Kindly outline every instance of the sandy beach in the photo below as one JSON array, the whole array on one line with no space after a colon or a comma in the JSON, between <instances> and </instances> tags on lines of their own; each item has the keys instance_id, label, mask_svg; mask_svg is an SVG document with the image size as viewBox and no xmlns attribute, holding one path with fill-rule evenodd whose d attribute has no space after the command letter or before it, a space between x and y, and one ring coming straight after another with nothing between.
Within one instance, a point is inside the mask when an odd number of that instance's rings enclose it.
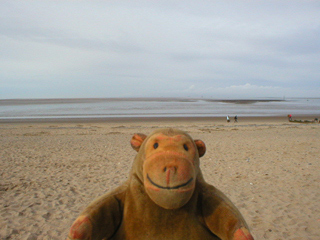
<instances>
[{"instance_id":1,"label":"sandy beach","mask_svg":"<svg viewBox=\"0 0 320 240\"><path fill-rule=\"evenodd\" d=\"M65 239L71 224L79 214L92 200L117 186L127 179L136 152L130 146L131 135L138 132L148 134L159 128L173 127L186 131L195 139L201 139L206 143L207 151L201 162L201 168L206 181L220 189L233 201L245 218L255 239L288 240L320 240L320 124L289 123L285 117L269 118L240 118L238 123L227 123L224 118L188 119L135 119L74 121L0 122L0 239L46 240Z\"/></svg>"}]
</instances>

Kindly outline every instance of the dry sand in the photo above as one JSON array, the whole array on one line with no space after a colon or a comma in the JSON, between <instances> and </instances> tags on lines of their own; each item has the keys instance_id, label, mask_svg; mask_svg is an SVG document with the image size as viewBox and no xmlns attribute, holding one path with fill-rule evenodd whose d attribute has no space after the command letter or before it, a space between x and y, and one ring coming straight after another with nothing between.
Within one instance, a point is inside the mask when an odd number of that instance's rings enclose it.
<instances>
[{"instance_id":1,"label":"dry sand","mask_svg":"<svg viewBox=\"0 0 320 240\"><path fill-rule=\"evenodd\" d=\"M320 240L320 167L320 124L308 124L290 123L284 118L257 118L241 119L239 123L227 123L222 119L182 119L174 120L166 119L151 121L135 120L127 121L93 122L74 122L0 123L0 239L26 239L30 240L41 239L65 239L70 226L79 213L95 198L126 180L135 154L129 142L133 133L140 132L148 134L157 128L172 127L187 131L192 137L202 139L207 144L207 153L201 160L201 167L206 181L223 191L241 211L250 227L255 239Z\"/></svg>"}]
</instances>

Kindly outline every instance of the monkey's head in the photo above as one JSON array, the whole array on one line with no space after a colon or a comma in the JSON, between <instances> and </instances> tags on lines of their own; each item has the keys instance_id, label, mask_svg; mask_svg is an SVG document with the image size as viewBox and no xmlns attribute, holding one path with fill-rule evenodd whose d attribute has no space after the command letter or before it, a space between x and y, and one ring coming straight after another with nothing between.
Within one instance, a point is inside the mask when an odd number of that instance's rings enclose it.
<instances>
[{"instance_id":1,"label":"monkey's head","mask_svg":"<svg viewBox=\"0 0 320 240\"><path fill-rule=\"evenodd\" d=\"M176 209L182 207L189 201L193 194L195 187L198 175L201 175L199 160L205 153L206 149L204 142L200 140L194 140L185 132L173 129L164 129L153 132L149 137L143 134L134 134L131 140L131 145L138 153L134 164L139 164L134 168L139 172L138 174L150 199L158 205L166 209Z\"/></svg>"}]
</instances>

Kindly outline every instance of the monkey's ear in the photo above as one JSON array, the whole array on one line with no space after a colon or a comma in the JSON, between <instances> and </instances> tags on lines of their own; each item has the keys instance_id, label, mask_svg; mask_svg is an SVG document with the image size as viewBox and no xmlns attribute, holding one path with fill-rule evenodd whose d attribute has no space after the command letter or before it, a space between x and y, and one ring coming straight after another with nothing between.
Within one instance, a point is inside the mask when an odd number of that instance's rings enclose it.
<instances>
[{"instance_id":1,"label":"monkey's ear","mask_svg":"<svg viewBox=\"0 0 320 240\"><path fill-rule=\"evenodd\" d=\"M135 133L137 134L134 134L132 138L130 143L131 143L132 148L138 152L140 148L140 147L145 139L146 139L147 136L143 134L139 133Z\"/></svg>"},{"instance_id":2,"label":"monkey's ear","mask_svg":"<svg viewBox=\"0 0 320 240\"><path fill-rule=\"evenodd\" d=\"M199 156L200 157L204 156L205 152L206 152L206 148L205 143L201 140L194 140L195 143L198 150Z\"/></svg>"}]
</instances>

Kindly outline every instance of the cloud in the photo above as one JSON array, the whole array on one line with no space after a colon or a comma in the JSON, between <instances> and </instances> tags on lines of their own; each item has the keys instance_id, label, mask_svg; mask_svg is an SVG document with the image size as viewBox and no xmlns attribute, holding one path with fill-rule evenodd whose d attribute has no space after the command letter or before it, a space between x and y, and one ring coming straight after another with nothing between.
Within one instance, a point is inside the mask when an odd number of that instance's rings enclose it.
<instances>
[{"instance_id":1,"label":"cloud","mask_svg":"<svg viewBox=\"0 0 320 240\"><path fill-rule=\"evenodd\" d=\"M131 96L135 94L140 96L153 95L185 95L233 97L237 95L248 97L264 95L281 96L283 91L295 95L318 96L313 90L320 88L320 62L319 54L320 46L319 3L315 1L211 1L207 0L165 1L130 1L126 0L112 1L10 1L1 1L0 16L0 81L1 85L0 98L10 98L36 96L62 96L69 97L65 87L74 86L73 95L80 97ZM56 86L47 90L46 85ZM28 93L19 90L28 89Z\"/></svg>"},{"instance_id":2,"label":"cloud","mask_svg":"<svg viewBox=\"0 0 320 240\"><path fill-rule=\"evenodd\" d=\"M248 83L247 83L243 85L233 85L229 87L225 88L226 90L230 89L231 90L254 90L258 89L265 90L275 89L279 87L263 86L252 85Z\"/></svg>"},{"instance_id":3,"label":"cloud","mask_svg":"<svg viewBox=\"0 0 320 240\"><path fill-rule=\"evenodd\" d=\"M281 99L284 97L309 97L316 96L320 89L319 87L314 89L309 90L297 89L290 87L271 86L255 85L248 83L241 85L232 85L224 87L213 87L215 86L206 87L195 85L191 88L184 89L182 95L180 91L175 91L176 96L180 96L198 97L219 99L223 98L232 99L246 99L255 98L259 99L264 98L274 98Z\"/></svg>"}]
</instances>

